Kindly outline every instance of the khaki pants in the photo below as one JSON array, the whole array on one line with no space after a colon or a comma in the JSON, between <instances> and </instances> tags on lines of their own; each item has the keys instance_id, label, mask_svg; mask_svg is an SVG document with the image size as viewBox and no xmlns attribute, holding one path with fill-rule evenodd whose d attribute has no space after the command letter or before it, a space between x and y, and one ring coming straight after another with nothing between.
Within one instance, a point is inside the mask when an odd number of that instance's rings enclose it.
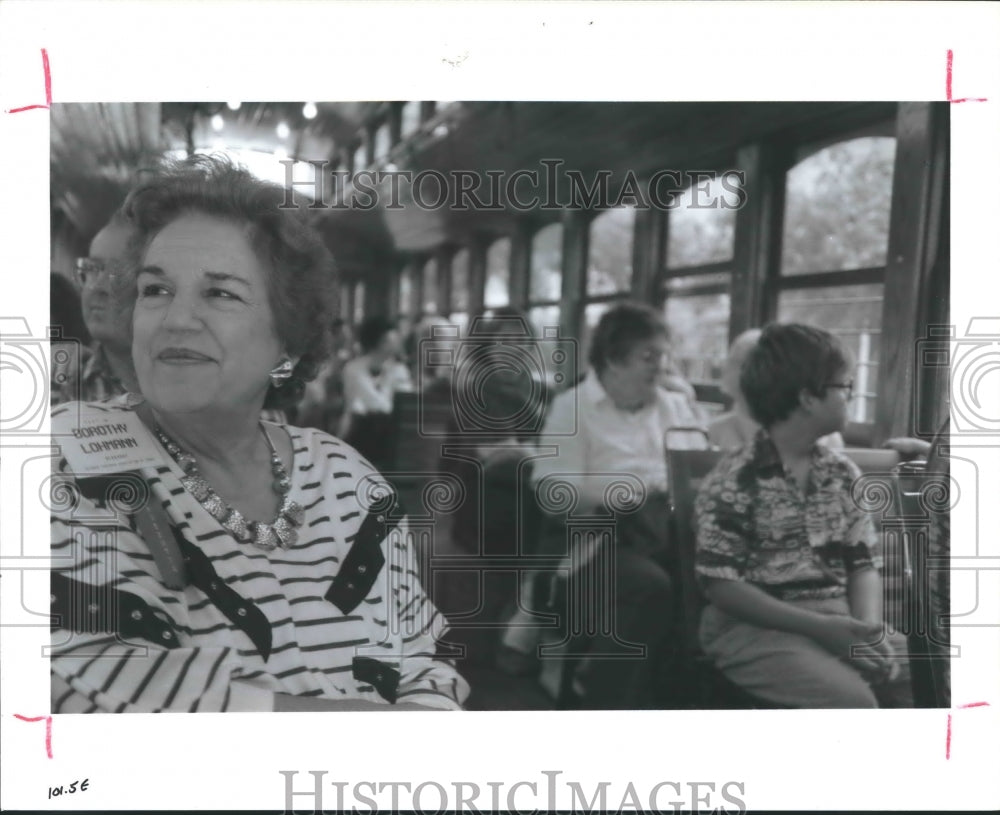
<instances>
[{"instance_id":1,"label":"khaki pants","mask_svg":"<svg viewBox=\"0 0 1000 815\"><path fill-rule=\"evenodd\" d=\"M700 638L703 649L727 678L753 695L784 706L798 708L874 708L879 706L869 684L855 668L827 651L817 642L806 636L760 627L740 621L709 604L703 614L700 627ZM847 597L830 599L793 601L793 605L824 613L849 614Z\"/></svg>"}]
</instances>

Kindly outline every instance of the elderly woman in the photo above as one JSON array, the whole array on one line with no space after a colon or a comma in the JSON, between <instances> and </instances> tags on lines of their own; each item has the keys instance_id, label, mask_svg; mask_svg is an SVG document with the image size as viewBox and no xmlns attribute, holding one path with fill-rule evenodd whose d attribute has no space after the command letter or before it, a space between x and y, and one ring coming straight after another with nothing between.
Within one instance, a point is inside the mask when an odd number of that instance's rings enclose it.
<instances>
[{"instance_id":1,"label":"elderly woman","mask_svg":"<svg viewBox=\"0 0 1000 815\"><path fill-rule=\"evenodd\" d=\"M685 395L659 387L658 382L669 347L667 326L657 311L643 304L627 302L615 305L603 314L593 333L589 353L590 369L579 385L554 397L543 426L539 446L557 451L557 455L536 458L531 477L541 509L550 515L538 547L545 554L566 552L568 535L575 535L583 546L575 556L584 561L588 549L594 553L605 532L580 534L579 517L595 519L616 511L614 549L603 549L592 576L581 570L576 580L593 594L583 601L592 620L611 621L618 653L596 637L575 678L583 707L603 709L659 709L676 704L676 637L670 573L676 566L676 547L669 539L669 480L664 453L665 441L680 449L704 447L701 414ZM553 509L553 488L576 498L569 518L570 507ZM646 648L645 655L622 658L623 643L640 643ZM613 562L613 569L606 577L595 570ZM600 594L614 580L614 595ZM506 637L507 647L525 646Z\"/></svg>"},{"instance_id":2,"label":"elderly woman","mask_svg":"<svg viewBox=\"0 0 1000 815\"><path fill-rule=\"evenodd\" d=\"M391 488L352 447L319 431L262 422L261 411L297 397L326 350L333 262L321 241L290 212L279 209L282 191L219 159L200 159L168 168L132 192L125 209L136 229L131 262L120 288L132 302L132 349L141 394L98 405L73 404L53 410L53 433L63 441L58 479L71 499L56 507L53 523L53 712L267 711L460 707L468 687L450 663L436 658L436 639L445 623L423 593L403 520L395 515Z\"/></svg>"}]
</instances>

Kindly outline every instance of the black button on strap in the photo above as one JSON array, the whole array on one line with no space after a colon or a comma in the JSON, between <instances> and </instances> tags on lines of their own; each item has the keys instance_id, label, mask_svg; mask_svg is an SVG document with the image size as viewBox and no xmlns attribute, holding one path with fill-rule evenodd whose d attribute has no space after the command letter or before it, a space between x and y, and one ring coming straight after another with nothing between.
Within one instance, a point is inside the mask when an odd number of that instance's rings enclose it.
<instances>
[{"instance_id":1,"label":"black button on strap","mask_svg":"<svg viewBox=\"0 0 1000 815\"><path fill-rule=\"evenodd\" d=\"M361 524L350 549L325 596L327 600L334 604L342 613L347 614L354 610L369 593L385 563L385 558L382 552L381 544L391 529L398 525L398 521L386 518L384 514L369 513Z\"/></svg>"},{"instance_id":2,"label":"black button on strap","mask_svg":"<svg viewBox=\"0 0 1000 815\"><path fill-rule=\"evenodd\" d=\"M219 577L207 555L187 540L176 527L172 527L174 535L186 564L191 584L201 590L225 616L234 625L251 639L266 663L270 655L272 646L272 632L271 625L265 614L251 601L246 599L228 585Z\"/></svg>"},{"instance_id":3,"label":"black button on strap","mask_svg":"<svg viewBox=\"0 0 1000 815\"><path fill-rule=\"evenodd\" d=\"M394 703L397 697L400 674L398 670L392 666L369 657L355 657L352 662L352 668L353 678L357 681L371 684L379 694L387 701Z\"/></svg>"},{"instance_id":4,"label":"black button on strap","mask_svg":"<svg viewBox=\"0 0 1000 815\"><path fill-rule=\"evenodd\" d=\"M142 640L171 648L178 647L178 639L170 621L155 613L146 602L135 594L105 586L97 586L73 579L60 572L52 571L50 575L51 595L51 627L80 633L97 634L114 634L124 641Z\"/></svg>"}]
</instances>

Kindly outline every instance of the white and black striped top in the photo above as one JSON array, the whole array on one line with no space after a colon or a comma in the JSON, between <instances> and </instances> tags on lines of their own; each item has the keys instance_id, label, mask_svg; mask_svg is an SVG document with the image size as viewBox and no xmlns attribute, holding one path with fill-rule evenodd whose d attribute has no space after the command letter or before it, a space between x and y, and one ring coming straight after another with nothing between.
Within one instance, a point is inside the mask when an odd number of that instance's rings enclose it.
<instances>
[{"instance_id":1,"label":"white and black striped top","mask_svg":"<svg viewBox=\"0 0 1000 815\"><path fill-rule=\"evenodd\" d=\"M168 588L128 506L128 476L77 477L62 458L57 467L68 489L53 491L52 544L53 653L51 659L53 712L272 711L274 693L387 703L398 699L444 709L460 709L469 687L450 662L434 655L447 624L421 589L416 558L404 518L395 519L390 508L370 505L371 487L387 483L348 445L318 430L286 427L294 447L291 497L306 509L296 546L269 552L235 541L180 484L181 470L164 450L162 466L136 471L148 489L149 500L163 505L189 577L185 588ZM123 402L63 405L53 410L53 436L75 423L78 413L129 411Z\"/></svg>"}]
</instances>

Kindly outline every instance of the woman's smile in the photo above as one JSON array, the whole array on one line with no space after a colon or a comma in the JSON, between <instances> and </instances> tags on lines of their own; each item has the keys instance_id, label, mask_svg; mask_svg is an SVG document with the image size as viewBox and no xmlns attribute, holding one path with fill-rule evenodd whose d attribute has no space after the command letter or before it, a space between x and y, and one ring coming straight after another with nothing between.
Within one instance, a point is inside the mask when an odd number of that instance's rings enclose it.
<instances>
[{"instance_id":1,"label":"woman's smile","mask_svg":"<svg viewBox=\"0 0 1000 815\"><path fill-rule=\"evenodd\" d=\"M171 365L194 365L210 363L215 363L214 359L206 355L191 349L174 347L170 347L160 351L156 358L158 362Z\"/></svg>"}]
</instances>

